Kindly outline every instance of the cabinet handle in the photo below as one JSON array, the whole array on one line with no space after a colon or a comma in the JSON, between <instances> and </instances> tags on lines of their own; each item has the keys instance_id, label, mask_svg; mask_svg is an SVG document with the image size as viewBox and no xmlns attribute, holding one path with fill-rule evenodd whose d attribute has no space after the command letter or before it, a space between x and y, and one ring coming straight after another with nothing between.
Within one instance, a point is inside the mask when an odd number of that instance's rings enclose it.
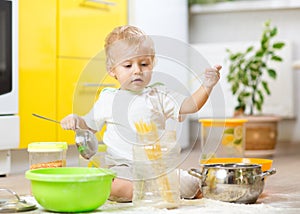
<instances>
[{"instance_id":1,"label":"cabinet handle","mask_svg":"<svg viewBox=\"0 0 300 214\"><path fill-rule=\"evenodd\" d=\"M86 87L115 87L116 85L117 84L103 83L104 84L96 83L83 83L83 86Z\"/></svg>"},{"instance_id":2,"label":"cabinet handle","mask_svg":"<svg viewBox=\"0 0 300 214\"><path fill-rule=\"evenodd\" d=\"M116 2L112 2L103 0L84 0L87 2L92 2L100 4L102 4L110 6L115 6L116 4Z\"/></svg>"}]
</instances>

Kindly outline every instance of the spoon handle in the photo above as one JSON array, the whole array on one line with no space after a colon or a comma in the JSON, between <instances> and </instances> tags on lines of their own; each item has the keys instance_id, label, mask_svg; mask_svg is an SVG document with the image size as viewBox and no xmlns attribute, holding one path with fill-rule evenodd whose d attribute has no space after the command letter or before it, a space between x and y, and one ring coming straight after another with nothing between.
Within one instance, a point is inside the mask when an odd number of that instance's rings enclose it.
<instances>
[{"instance_id":1,"label":"spoon handle","mask_svg":"<svg viewBox=\"0 0 300 214\"><path fill-rule=\"evenodd\" d=\"M61 124L60 123L60 121L59 121L45 117L37 114L32 113L33 116L43 119L53 122Z\"/></svg>"}]
</instances>

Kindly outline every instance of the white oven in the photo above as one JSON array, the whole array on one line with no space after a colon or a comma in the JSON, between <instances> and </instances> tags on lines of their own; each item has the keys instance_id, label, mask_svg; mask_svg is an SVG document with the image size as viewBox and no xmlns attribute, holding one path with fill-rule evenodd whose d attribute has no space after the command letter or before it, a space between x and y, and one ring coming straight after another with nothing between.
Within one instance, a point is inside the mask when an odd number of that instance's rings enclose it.
<instances>
[{"instance_id":1,"label":"white oven","mask_svg":"<svg viewBox=\"0 0 300 214\"><path fill-rule=\"evenodd\" d=\"M20 135L20 126L18 112L18 0L0 0L0 167L0 175L8 173L10 170L10 149L18 148Z\"/></svg>"}]
</instances>

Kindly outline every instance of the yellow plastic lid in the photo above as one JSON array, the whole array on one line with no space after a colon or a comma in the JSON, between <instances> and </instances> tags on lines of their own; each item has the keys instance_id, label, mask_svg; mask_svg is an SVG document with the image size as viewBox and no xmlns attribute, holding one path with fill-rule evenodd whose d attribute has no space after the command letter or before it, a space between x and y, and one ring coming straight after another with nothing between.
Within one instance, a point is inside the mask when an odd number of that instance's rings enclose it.
<instances>
[{"instance_id":1,"label":"yellow plastic lid","mask_svg":"<svg viewBox=\"0 0 300 214\"><path fill-rule=\"evenodd\" d=\"M202 123L203 126L238 126L242 125L249 120L243 119L227 118L225 119L199 119L199 122Z\"/></svg>"},{"instance_id":2,"label":"yellow plastic lid","mask_svg":"<svg viewBox=\"0 0 300 214\"><path fill-rule=\"evenodd\" d=\"M107 150L107 145L103 144L99 144L98 147L98 152L106 152Z\"/></svg>"},{"instance_id":3,"label":"yellow plastic lid","mask_svg":"<svg viewBox=\"0 0 300 214\"><path fill-rule=\"evenodd\" d=\"M68 148L68 144L65 142L33 142L35 143L30 143L28 146L28 152L49 152L62 151L67 149Z\"/></svg>"}]
</instances>

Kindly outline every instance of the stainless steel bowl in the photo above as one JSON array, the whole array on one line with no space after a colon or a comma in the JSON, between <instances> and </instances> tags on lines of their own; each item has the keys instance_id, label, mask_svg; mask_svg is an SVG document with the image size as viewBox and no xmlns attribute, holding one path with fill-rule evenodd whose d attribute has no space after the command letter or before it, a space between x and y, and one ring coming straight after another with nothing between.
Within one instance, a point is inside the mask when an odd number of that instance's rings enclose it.
<instances>
[{"instance_id":1,"label":"stainless steel bowl","mask_svg":"<svg viewBox=\"0 0 300 214\"><path fill-rule=\"evenodd\" d=\"M262 192L264 187L264 183L265 177L276 173L275 169L267 170L269 171L262 172L260 165L255 164L233 163L226 163L224 164L207 164L201 165L200 169L190 169L189 174L199 178L201 182L200 181L200 185L203 197L227 202L243 203L247 204L251 204L256 202L259 196Z\"/></svg>"}]
</instances>

